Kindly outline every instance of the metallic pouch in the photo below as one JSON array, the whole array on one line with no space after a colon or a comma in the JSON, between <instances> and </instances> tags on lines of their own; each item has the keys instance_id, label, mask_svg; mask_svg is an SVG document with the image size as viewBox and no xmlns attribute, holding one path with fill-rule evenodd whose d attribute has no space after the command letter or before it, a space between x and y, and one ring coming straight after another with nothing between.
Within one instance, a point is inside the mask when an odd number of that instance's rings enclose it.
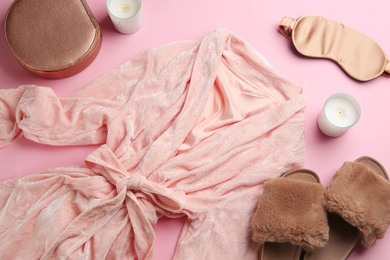
<instances>
[{"instance_id":1,"label":"metallic pouch","mask_svg":"<svg viewBox=\"0 0 390 260\"><path fill-rule=\"evenodd\" d=\"M36 75L46 78L62 78L71 76L85 69L95 58L100 50L101 42L101 32L98 24L87 4L84 0L15 0L10 7L6 15L4 23L4 30L6 41L9 47L22 66Z\"/></svg>"}]
</instances>

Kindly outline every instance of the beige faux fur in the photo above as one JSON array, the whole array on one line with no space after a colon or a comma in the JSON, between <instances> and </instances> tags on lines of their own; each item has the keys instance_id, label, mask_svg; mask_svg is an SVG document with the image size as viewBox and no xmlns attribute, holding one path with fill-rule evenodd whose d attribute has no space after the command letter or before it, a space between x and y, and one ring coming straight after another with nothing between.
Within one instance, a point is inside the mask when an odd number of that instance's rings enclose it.
<instances>
[{"instance_id":1,"label":"beige faux fur","mask_svg":"<svg viewBox=\"0 0 390 260\"><path fill-rule=\"evenodd\" d=\"M302 181L289 178L278 178L266 182L264 186L264 191L260 199L251 224L253 234L252 239L260 243L269 242L289 242L294 245L300 246L308 250L312 250L316 248L325 246L328 239L329 230L326 213L323 208L324 204L324 189L322 185L318 183Z\"/></svg>"},{"instance_id":2,"label":"beige faux fur","mask_svg":"<svg viewBox=\"0 0 390 260\"><path fill-rule=\"evenodd\" d=\"M389 181L379 174L373 172L363 164L359 162L345 162L341 168L336 173L333 178L331 183L327 188L325 193L326 203L326 209L339 215L346 221L360 230L361 234L361 243L366 246L372 246L377 238L382 238L390 223L390 185Z\"/></svg>"}]
</instances>

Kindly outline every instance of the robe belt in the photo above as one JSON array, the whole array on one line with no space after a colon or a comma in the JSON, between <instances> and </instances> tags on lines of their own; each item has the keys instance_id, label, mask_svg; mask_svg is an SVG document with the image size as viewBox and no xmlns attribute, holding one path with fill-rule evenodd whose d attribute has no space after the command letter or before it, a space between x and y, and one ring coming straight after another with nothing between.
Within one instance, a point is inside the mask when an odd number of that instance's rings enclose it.
<instances>
[{"instance_id":1,"label":"robe belt","mask_svg":"<svg viewBox=\"0 0 390 260\"><path fill-rule=\"evenodd\" d=\"M134 232L134 244L138 259L152 259L153 252L154 234L152 224L157 223L157 218L156 209L158 212L177 213L182 213L185 202L185 193L172 190L157 183L149 180L142 175L140 171L128 172L126 170L112 150L107 145L103 145L87 156L86 161L88 167L95 173L103 176L111 183L115 185L118 195L123 197L121 206L125 203L130 221L129 222Z\"/></svg>"}]
</instances>

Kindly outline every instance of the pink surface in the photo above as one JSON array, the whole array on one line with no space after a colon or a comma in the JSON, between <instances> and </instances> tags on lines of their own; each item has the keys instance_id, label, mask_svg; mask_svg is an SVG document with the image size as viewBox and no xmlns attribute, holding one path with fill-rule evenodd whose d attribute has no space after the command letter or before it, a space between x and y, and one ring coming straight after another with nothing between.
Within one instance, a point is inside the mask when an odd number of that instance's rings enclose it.
<instances>
[{"instance_id":1,"label":"pink surface","mask_svg":"<svg viewBox=\"0 0 390 260\"><path fill-rule=\"evenodd\" d=\"M388 136L390 125L387 112L390 108L387 98L390 94L390 79L383 77L364 83L358 82L348 77L335 63L325 60L305 58L293 51L291 42L277 32L277 25L283 16L297 17L307 14L317 14L337 20L370 36L382 46L386 53L390 54L390 35L386 32L390 19L389 13L390 1L356 1L348 0L335 2L325 1L260 1L256 0L228 1L219 0L205 1L174 0L158 1L147 0L143 2L144 24L140 31L132 35L123 35L115 31L109 19L103 0L97 1L87 0L102 29L103 37L102 48L95 61L84 71L72 77L58 80L45 80L31 74L23 69L12 56L6 45L4 37L0 37L0 88L10 88L25 84L33 84L51 87L61 98L68 95L132 57L154 46L180 40L199 39L220 26L230 30L244 39L269 60L272 65L284 76L304 87L309 92L309 100L306 112L306 167L315 170L320 176L324 185L329 183L334 172L347 160L353 160L362 155L368 155L376 158L390 171L390 160L386 149L390 142ZM24 139L0 150L1 181L54 167L84 164L84 156L97 147L53 147L37 144ZM320 133L316 125L317 116L326 98L336 92L346 92L354 96L360 103L362 110L360 121L345 135L337 138L329 138ZM157 239L155 251L156 259L163 260L172 258L176 240L184 220L162 219L155 227ZM367 249L357 246L348 259L382 259L390 253L390 249L386 245L390 243L389 231L383 240L378 240L373 248ZM12 0L3 0L0 6L0 17L4 20L5 13Z\"/></svg>"}]
</instances>

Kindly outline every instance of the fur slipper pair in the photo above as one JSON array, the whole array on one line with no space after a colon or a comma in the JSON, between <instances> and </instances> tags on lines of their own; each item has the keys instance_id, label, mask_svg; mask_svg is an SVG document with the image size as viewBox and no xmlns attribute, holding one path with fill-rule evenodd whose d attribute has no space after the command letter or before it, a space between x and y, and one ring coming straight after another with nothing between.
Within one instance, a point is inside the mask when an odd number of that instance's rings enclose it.
<instances>
[{"instance_id":1,"label":"fur slipper pair","mask_svg":"<svg viewBox=\"0 0 390 260\"><path fill-rule=\"evenodd\" d=\"M385 169L378 161L370 157L364 156L352 162L345 162L335 174L329 186L325 189L321 184L318 175L313 171L306 169L300 169L288 172L279 178L267 181L264 185L264 190L252 219L251 223L253 240L263 244L259 259L266 260L282 259L307 260L345 260L359 240L366 247L372 246L377 238L382 238L390 223L390 182Z\"/></svg>"}]
</instances>

